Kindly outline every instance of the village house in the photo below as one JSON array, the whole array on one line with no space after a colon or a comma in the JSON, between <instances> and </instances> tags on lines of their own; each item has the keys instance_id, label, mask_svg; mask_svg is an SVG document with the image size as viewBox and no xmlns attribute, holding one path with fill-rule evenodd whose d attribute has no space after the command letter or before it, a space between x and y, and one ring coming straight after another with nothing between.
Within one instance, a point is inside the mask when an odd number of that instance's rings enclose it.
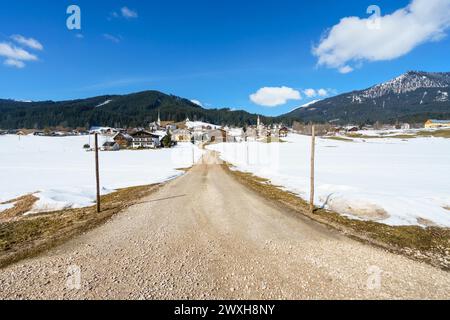
<instances>
[{"instance_id":1,"label":"village house","mask_svg":"<svg viewBox=\"0 0 450 320\"><path fill-rule=\"evenodd\" d=\"M212 144L213 143L227 142L227 132L223 129L214 129L216 130L211 130L207 132L208 142L209 140Z\"/></svg>"},{"instance_id":2,"label":"village house","mask_svg":"<svg viewBox=\"0 0 450 320\"><path fill-rule=\"evenodd\" d=\"M106 142L102 145L101 150L102 151L119 151L120 149L120 147L118 143L114 142Z\"/></svg>"},{"instance_id":3,"label":"village house","mask_svg":"<svg viewBox=\"0 0 450 320\"><path fill-rule=\"evenodd\" d=\"M226 129L226 132L227 142L241 142L245 140L245 136L244 132L242 128L232 128L230 129Z\"/></svg>"},{"instance_id":4,"label":"village house","mask_svg":"<svg viewBox=\"0 0 450 320\"><path fill-rule=\"evenodd\" d=\"M172 141L179 142L190 142L192 138L192 135L190 131L186 129L177 129L172 131Z\"/></svg>"},{"instance_id":5,"label":"village house","mask_svg":"<svg viewBox=\"0 0 450 320\"><path fill-rule=\"evenodd\" d=\"M132 147L136 149L141 149L156 148L160 147L160 136L156 134L143 130L139 130L131 135L132 139Z\"/></svg>"},{"instance_id":6,"label":"village house","mask_svg":"<svg viewBox=\"0 0 450 320\"><path fill-rule=\"evenodd\" d=\"M120 132L113 136L113 141L119 145L121 149L122 148L128 148L132 143L133 139L129 134Z\"/></svg>"},{"instance_id":7,"label":"village house","mask_svg":"<svg viewBox=\"0 0 450 320\"><path fill-rule=\"evenodd\" d=\"M278 136L281 137L287 137L289 132L289 129L287 127L283 127L279 129L279 131Z\"/></svg>"},{"instance_id":8,"label":"village house","mask_svg":"<svg viewBox=\"0 0 450 320\"><path fill-rule=\"evenodd\" d=\"M429 129L438 128L450 128L450 120L436 120L430 119L432 120L428 120L425 124L425 128Z\"/></svg>"},{"instance_id":9,"label":"village house","mask_svg":"<svg viewBox=\"0 0 450 320\"><path fill-rule=\"evenodd\" d=\"M245 140L248 141L256 141L257 137L257 132L256 128L252 127L247 127L246 129L245 136Z\"/></svg>"},{"instance_id":10,"label":"village house","mask_svg":"<svg viewBox=\"0 0 450 320\"><path fill-rule=\"evenodd\" d=\"M90 134L94 134L96 133L98 134L112 136L116 134L119 130L109 127L93 127L89 130Z\"/></svg>"},{"instance_id":11,"label":"village house","mask_svg":"<svg viewBox=\"0 0 450 320\"><path fill-rule=\"evenodd\" d=\"M408 123L405 123L401 124L401 125L400 129L405 130L409 130L411 129L411 125Z\"/></svg>"}]
</instances>

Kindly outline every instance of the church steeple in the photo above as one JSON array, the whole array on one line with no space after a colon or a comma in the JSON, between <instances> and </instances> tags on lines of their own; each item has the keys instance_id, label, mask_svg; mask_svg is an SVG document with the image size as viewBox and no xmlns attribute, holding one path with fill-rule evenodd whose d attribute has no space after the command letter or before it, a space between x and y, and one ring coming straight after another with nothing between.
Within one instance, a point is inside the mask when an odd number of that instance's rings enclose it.
<instances>
[{"instance_id":1,"label":"church steeple","mask_svg":"<svg viewBox=\"0 0 450 320\"><path fill-rule=\"evenodd\" d=\"M158 109L158 119L156 124L159 126L161 126L160 112Z\"/></svg>"}]
</instances>

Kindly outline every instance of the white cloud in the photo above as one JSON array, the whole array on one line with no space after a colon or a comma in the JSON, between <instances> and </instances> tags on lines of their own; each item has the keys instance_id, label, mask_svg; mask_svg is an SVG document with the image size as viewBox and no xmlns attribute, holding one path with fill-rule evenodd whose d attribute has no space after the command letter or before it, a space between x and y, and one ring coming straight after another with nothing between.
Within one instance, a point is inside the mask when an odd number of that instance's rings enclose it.
<instances>
[{"instance_id":1,"label":"white cloud","mask_svg":"<svg viewBox=\"0 0 450 320\"><path fill-rule=\"evenodd\" d=\"M328 90L324 89L319 89L317 92L317 94L321 97L325 97L329 95L329 94Z\"/></svg>"},{"instance_id":2,"label":"white cloud","mask_svg":"<svg viewBox=\"0 0 450 320\"><path fill-rule=\"evenodd\" d=\"M11 36L11 40L12 39L19 44L30 48L36 50L42 51L44 48L42 44L37 40L32 38L27 38L21 35L15 35Z\"/></svg>"},{"instance_id":3,"label":"white cloud","mask_svg":"<svg viewBox=\"0 0 450 320\"><path fill-rule=\"evenodd\" d=\"M15 67L20 69L25 67L25 63L23 61L12 59L8 59L4 61L4 63L6 66Z\"/></svg>"},{"instance_id":4,"label":"white cloud","mask_svg":"<svg viewBox=\"0 0 450 320\"><path fill-rule=\"evenodd\" d=\"M309 98L315 97L317 94L316 90L314 89L306 89L303 91L305 95Z\"/></svg>"},{"instance_id":5,"label":"white cloud","mask_svg":"<svg viewBox=\"0 0 450 320\"><path fill-rule=\"evenodd\" d=\"M251 101L259 105L269 107L274 107L286 104L290 100L299 100L302 98L300 92L291 88L283 86L284 87L265 87L260 89L255 93L250 96Z\"/></svg>"},{"instance_id":6,"label":"white cloud","mask_svg":"<svg viewBox=\"0 0 450 320\"><path fill-rule=\"evenodd\" d=\"M190 100L191 102L199 106L203 107L203 104L198 100L192 99L194 100Z\"/></svg>"},{"instance_id":7,"label":"white cloud","mask_svg":"<svg viewBox=\"0 0 450 320\"><path fill-rule=\"evenodd\" d=\"M123 17L128 19L137 18L138 16L138 15L137 11L130 9L127 7L122 7L121 9L121 13Z\"/></svg>"},{"instance_id":8,"label":"white cloud","mask_svg":"<svg viewBox=\"0 0 450 320\"><path fill-rule=\"evenodd\" d=\"M373 18L362 19L358 17L345 17L327 33L321 40L318 46L313 48L313 54L318 57L318 65L337 69L342 73L348 73L353 71L352 62L357 64L363 61L379 61L396 59L408 53L421 44L432 41L438 41L445 37L445 32L450 26L450 0L412 0L409 5L390 14L377 18L378 28L373 27Z\"/></svg>"},{"instance_id":9,"label":"white cloud","mask_svg":"<svg viewBox=\"0 0 450 320\"><path fill-rule=\"evenodd\" d=\"M338 68L338 71L343 74L351 73L354 69L348 65L344 65L344 66Z\"/></svg>"},{"instance_id":10,"label":"white cloud","mask_svg":"<svg viewBox=\"0 0 450 320\"><path fill-rule=\"evenodd\" d=\"M4 57L17 60L28 61L33 61L37 60L37 56L34 55L23 49L7 43L0 43L0 56L4 56Z\"/></svg>"},{"instance_id":11,"label":"white cloud","mask_svg":"<svg viewBox=\"0 0 450 320\"><path fill-rule=\"evenodd\" d=\"M24 49L15 46L9 43L1 42L0 45L0 57L6 58L3 65L20 68L25 68L25 61L37 61L38 57Z\"/></svg>"},{"instance_id":12,"label":"white cloud","mask_svg":"<svg viewBox=\"0 0 450 320\"><path fill-rule=\"evenodd\" d=\"M103 36L106 40L116 43L120 43L122 39L119 35L119 37L109 34L103 34Z\"/></svg>"},{"instance_id":13,"label":"white cloud","mask_svg":"<svg viewBox=\"0 0 450 320\"><path fill-rule=\"evenodd\" d=\"M322 89L306 89L302 92L309 98L320 97L325 97L329 95L333 90L331 89L326 89L320 88Z\"/></svg>"}]
</instances>

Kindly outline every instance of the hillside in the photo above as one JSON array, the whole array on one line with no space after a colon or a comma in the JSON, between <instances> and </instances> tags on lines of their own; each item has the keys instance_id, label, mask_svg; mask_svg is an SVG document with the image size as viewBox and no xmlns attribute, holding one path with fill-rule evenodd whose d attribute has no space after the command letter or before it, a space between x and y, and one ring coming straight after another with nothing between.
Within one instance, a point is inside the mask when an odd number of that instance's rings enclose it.
<instances>
[{"instance_id":1,"label":"hillside","mask_svg":"<svg viewBox=\"0 0 450 320\"><path fill-rule=\"evenodd\" d=\"M213 123L243 125L249 123L256 123L257 116L243 111L231 111L227 109L205 109L193 103L189 100L155 91L147 91L126 95L109 95L77 100L56 102L52 101L34 102L23 102L11 100L0 100L0 128L4 129L25 128L40 128L60 126L76 128L77 127L89 127L97 125L120 127L131 127L146 126L149 122L157 120L158 111L160 111L162 120L184 121L188 116L191 120L200 120Z\"/></svg>"},{"instance_id":2,"label":"hillside","mask_svg":"<svg viewBox=\"0 0 450 320\"><path fill-rule=\"evenodd\" d=\"M435 118L439 119L450 118L450 102L449 98L450 88L450 73L432 73L411 71L385 83L380 84L364 90L347 93L323 100L307 106L299 108L281 117L285 119L301 119L305 121L312 121L321 122L330 121L338 123L372 123L377 121L393 123L397 121L416 122L422 122L430 118Z\"/></svg>"},{"instance_id":3,"label":"hillside","mask_svg":"<svg viewBox=\"0 0 450 320\"><path fill-rule=\"evenodd\" d=\"M163 120L182 121L188 117L192 120L198 120L223 125L243 125L256 123L257 115L242 111L232 111L228 109L205 109L186 99L156 91L145 91L126 95L107 95L84 99L55 102L51 101L33 102L25 102L10 100L0 100L0 129L31 128L43 128L60 126L73 128L94 126L133 127L145 126L156 119L159 110ZM355 124L373 123L377 121L388 123L402 122L421 123L431 118L446 119L450 118L450 73L432 73L411 71L392 80L367 89L343 94L313 103L307 104L287 114L276 117L262 117L263 123L283 122L290 125L293 121L310 122L330 122L338 124L356 123Z\"/></svg>"}]
</instances>

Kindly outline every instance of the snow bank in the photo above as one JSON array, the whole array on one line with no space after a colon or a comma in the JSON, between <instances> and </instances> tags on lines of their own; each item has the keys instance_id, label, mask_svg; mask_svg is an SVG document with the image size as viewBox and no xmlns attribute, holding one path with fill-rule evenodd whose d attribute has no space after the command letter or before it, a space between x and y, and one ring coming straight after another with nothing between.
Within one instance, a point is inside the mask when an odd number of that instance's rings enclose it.
<instances>
[{"instance_id":1,"label":"snow bank","mask_svg":"<svg viewBox=\"0 0 450 320\"><path fill-rule=\"evenodd\" d=\"M10 209L14 207L14 204L13 204L7 203L9 204L0 204L0 213L6 210Z\"/></svg>"},{"instance_id":2,"label":"snow bank","mask_svg":"<svg viewBox=\"0 0 450 320\"><path fill-rule=\"evenodd\" d=\"M444 208L450 206L450 139L436 138L418 138L405 141L398 139L383 138L364 141L360 139L350 142L318 139L316 161L316 204L336 211L351 218L377 221L390 225L424 225L428 221L441 226L450 227L450 211ZM258 176L269 179L273 183L297 194L305 200L309 200L310 138L298 135L293 135L286 139L290 142L269 144L256 142L237 144L220 144L207 147L220 152L222 159L235 165L238 170L253 173Z\"/></svg>"},{"instance_id":3,"label":"snow bank","mask_svg":"<svg viewBox=\"0 0 450 320\"><path fill-rule=\"evenodd\" d=\"M52 137L16 136L7 135L0 137L0 203L27 194L34 193L39 199L31 212L37 212L57 210L65 208L77 208L91 205L95 199L95 178L94 153L83 151L83 145L93 143L93 137L86 136L68 137ZM196 162L201 156L203 152L190 144L182 144L172 149L134 151L100 152L100 164L102 193L107 194L115 189L163 182L183 174L179 169L191 167L194 155ZM106 139L100 139L101 144Z\"/></svg>"}]
</instances>

